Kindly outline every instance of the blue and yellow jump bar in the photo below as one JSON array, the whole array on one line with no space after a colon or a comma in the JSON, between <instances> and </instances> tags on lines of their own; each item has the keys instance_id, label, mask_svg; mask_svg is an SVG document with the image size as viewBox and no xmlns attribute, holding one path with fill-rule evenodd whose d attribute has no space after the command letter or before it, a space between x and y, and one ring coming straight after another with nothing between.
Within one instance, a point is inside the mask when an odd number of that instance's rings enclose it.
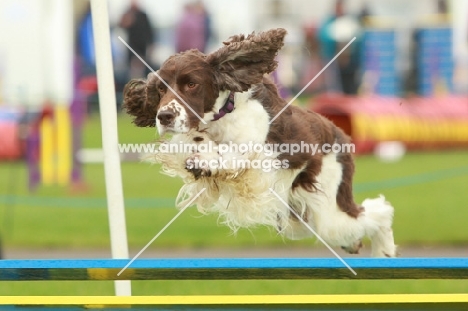
<instances>
[{"instance_id":1,"label":"blue and yellow jump bar","mask_svg":"<svg viewBox=\"0 0 468 311\"><path fill-rule=\"evenodd\" d=\"M347 263L358 273L355 277L340 261L335 258L324 259L274 258L257 258L253 259L137 259L119 276L117 275L129 261L128 259L95 259L73 260L0 260L0 281L23 280L175 280L254 279L468 279L468 258L422 258L346 259Z\"/></svg>"}]
</instances>

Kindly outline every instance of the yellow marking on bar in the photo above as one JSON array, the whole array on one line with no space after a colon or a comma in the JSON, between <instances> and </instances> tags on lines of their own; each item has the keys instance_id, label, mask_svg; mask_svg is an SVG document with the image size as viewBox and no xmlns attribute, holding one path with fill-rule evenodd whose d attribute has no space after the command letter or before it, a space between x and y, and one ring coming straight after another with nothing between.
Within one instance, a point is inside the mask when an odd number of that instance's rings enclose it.
<instances>
[{"instance_id":1,"label":"yellow marking on bar","mask_svg":"<svg viewBox=\"0 0 468 311\"><path fill-rule=\"evenodd\" d=\"M49 306L58 305L105 306L150 305L266 305L289 304L293 305L308 304L312 305L323 304L328 304L332 305L341 304L384 304L419 303L468 303L468 294L373 294L371 295L217 295L195 296L133 296L129 297L105 296L6 296L0 297L0 305L38 305Z\"/></svg>"},{"instance_id":2,"label":"yellow marking on bar","mask_svg":"<svg viewBox=\"0 0 468 311\"><path fill-rule=\"evenodd\" d=\"M91 280L111 280L115 278L120 270L122 269L118 268L115 268L111 269L107 268L87 268L88 279ZM124 273L119 277L123 280L131 280L134 274L135 274L135 270L133 268L129 268L124 271Z\"/></svg>"}]
</instances>

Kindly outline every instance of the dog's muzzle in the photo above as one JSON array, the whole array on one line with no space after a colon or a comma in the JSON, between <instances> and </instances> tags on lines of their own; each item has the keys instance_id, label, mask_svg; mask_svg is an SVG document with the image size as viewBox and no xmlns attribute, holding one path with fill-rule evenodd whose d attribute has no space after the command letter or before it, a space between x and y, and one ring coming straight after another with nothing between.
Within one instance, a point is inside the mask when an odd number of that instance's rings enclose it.
<instances>
[{"instance_id":1,"label":"dog's muzzle","mask_svg":"<svg viewBox=\"0 0 468 311\"><path fill-rule=\"evenodd\" d=\"M160 124L164 126L168 126L175 122L174 121L176 116L176 115L173 111L169 110L164 110L166 111L160 111L157 115L157 119L158 119Z\"/></svg>"},{"instance_id":2,"label":"dog's muzzle","mask_svg":"<svg viewBox=\"0 0 468 311\"><path fill-rule=\"evenodd\" d=\"M156 116L156 124L159 134L161 135L168 131L178 133L184 133L189 130L188 125L188 116L183 106L175 100L172 101L160 108Z\"/></svg>"}]
</instances>

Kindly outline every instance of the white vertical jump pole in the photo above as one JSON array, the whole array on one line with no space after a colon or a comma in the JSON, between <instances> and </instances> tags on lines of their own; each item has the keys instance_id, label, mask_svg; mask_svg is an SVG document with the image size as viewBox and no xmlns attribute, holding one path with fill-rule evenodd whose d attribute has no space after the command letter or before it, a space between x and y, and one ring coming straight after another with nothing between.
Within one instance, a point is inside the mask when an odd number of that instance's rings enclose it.
<instances>
[{"instance_id":1,"label":"white vertical jump pole","mask_svg":"<svg viewBox=\"0 0 468 311\"><path fill-rule=\"evenodd\" d=\"M97 73L99 92L100 118L101 116L105 177L111 244L112 256L115 259L125 259L129 258L124 205L120 161L120 156L118 152L117 112L111 48L107 0L92 0L91 3ZM131 296L131 285L130 281L115 281L115 292L117 296Z\"/></svg>"}]
</instances>

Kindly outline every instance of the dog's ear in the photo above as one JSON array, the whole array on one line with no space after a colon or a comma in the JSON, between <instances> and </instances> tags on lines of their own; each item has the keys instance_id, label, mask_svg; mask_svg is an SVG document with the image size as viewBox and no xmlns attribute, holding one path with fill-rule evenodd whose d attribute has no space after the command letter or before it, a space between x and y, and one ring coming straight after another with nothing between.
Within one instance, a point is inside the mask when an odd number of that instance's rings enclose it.
<instances>
[{"instance_id":1,"label":"dog's ear","mask_svg":"<svg viewBox=\"0 0 468 311\"><path fill-rule=\"evenodd\" d=\"M253 33L247 36L241 35L232 36L229 41L224 42L225 46L207 56L206 61L214 68L217 83L221 90L240 91L245 91L249 89L252 84L261 83L264 74L269 73L275 70L277 66L277 61L275 61L275 56L284 43L284 38L287 30L279 28L263 32L257 34Z\"/></svg>"},{"instance_id":2,"label":"dog's ear","mask_svg":"<svg viewBox=\"0 0 468 311\"><path fill-rule=\"evenodd\" d=\"M123 95L124 97L123 108L126 112L134 117L133 123L139 127L154 127L156 122L157 109L159 104L160 98L159 93L156 87L155 83L157 80L156 74L150 73L147 78L147 80L139 79L134 79L127 83L124 88Z\"/></svg>"}]
</instances>

